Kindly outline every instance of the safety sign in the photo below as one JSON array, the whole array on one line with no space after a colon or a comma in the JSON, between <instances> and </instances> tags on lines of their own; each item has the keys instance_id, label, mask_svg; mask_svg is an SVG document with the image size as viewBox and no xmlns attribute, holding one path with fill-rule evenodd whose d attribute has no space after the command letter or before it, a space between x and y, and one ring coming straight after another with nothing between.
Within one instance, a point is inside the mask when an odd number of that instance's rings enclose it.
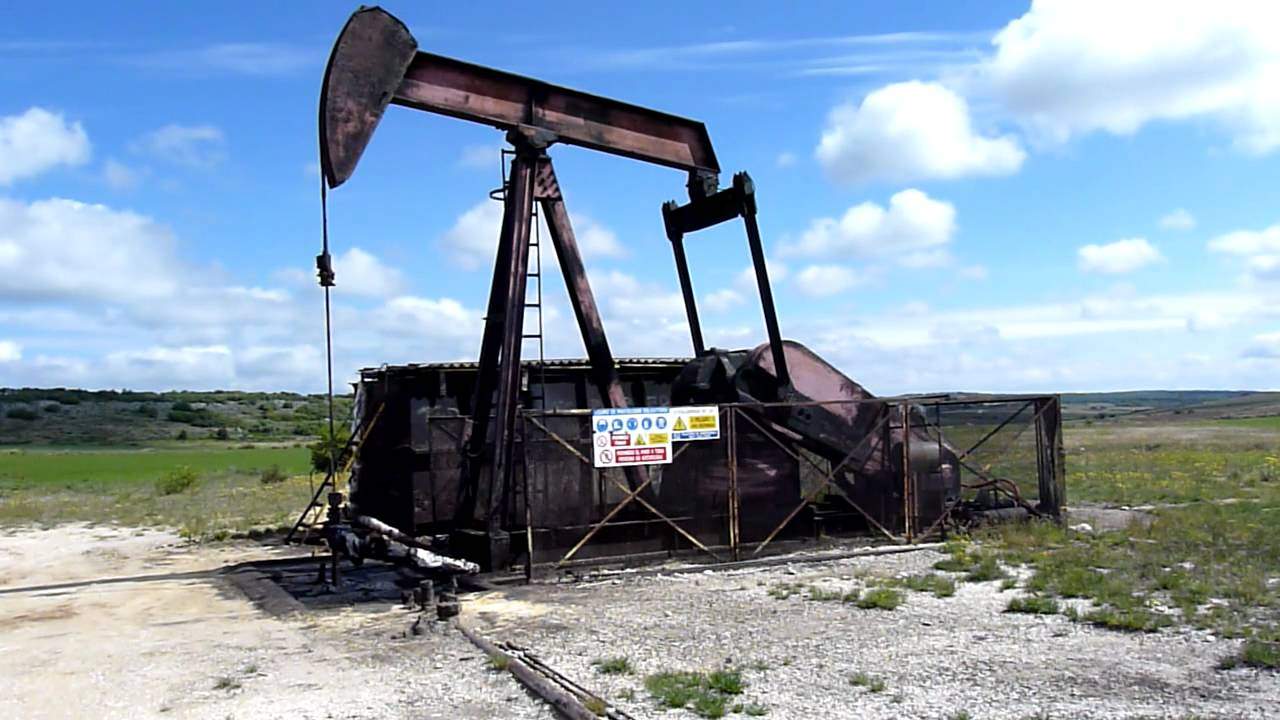
<instances>
[{"instance_id":1,"label":"safety sign","mask_svg":"<svg viewBox=\"0 0 1280 720\"><path fill-rule=\"evenodd\" d=\"M602 409L593 411L592 418L594 466L598 468L670 463L672 459L669 408L630 408Z\"/></svg>"},{"instance_id":2,"label":"safety sign","mask_svg":"<svg viewBox=\"0 0 1280 720\"><path fill-rule=\"evenodd\" d=\"M673 457L672 442L719 439L719 410L714 406L673 407L656 407L601 409L592 412L593 465L598 468L670 463Z\"/></svg>"},{"instance_id":3,"label":"safety sign","mask_svg":"<svg viewBox=\"0 0 1280 720\"><path fill-rule=\"evenodd\" d=\"M687 406L669 408L669 414L673 441L712 440L720 438L719 425L719 409L715 406Z\"/></svg>"}]
</instances>

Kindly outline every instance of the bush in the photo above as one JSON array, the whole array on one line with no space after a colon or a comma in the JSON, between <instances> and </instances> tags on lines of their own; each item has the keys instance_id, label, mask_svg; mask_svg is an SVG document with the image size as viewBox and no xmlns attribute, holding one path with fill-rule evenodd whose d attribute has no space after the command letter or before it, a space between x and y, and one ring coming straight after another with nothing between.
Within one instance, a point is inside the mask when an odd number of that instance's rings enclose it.
<instances>
[{"instance_id":1,"label":"bush","mask_svg":"<svg viewBox=\"0 0 1280 720\"><path fill-rule=\"evenodd\" d=\"M320 473L328 473L330 469L330 458L331 452L339 468L342 467L344 459L342 453L350 436L350 431L340 426L335 427L336 432L335 436L330 436L327 427L322 427L319 433L319 438L309 446L311 458L311 464L314 470Z\"/></svg>"},{"instance_id":2,"label":"bush","mask_svg":"<svg viewBox=\"0 0 1280 720\"><path fill-rule=\"evenodd\" d=\"M229 439L229 433L228 429L224 427L220 427L215 433L215 437L216 439L224 441Z\"/></svg>"},{"instance_id":3,"label":"bush","mask_svg":"<svg viewBox=\"0 0 1280 720\"><path fill-rule=\"evenodd\" d=\"M187 431L188 430L184 429L179 431L176 435L176 440L183 441L187 440L189 436Z\"/></svg>"},{"instance_id":4,"label":"bush","mask_svg":"<svg viewBox=\"0 0 1280 720\"><path fill-rule=\"evenodd\" d=\"M600 674L631 674L633 670L628 658L624 656L617 656L619 657L603 658L597 659L592 663Z\"/></svg>"},{"instance_id":5,"label":"bush","mask_svg":"<svg viewBox=\"0 0 1280 720\"><path fill-rule=\"evenodd\" d=\"M158 495L168 496L182 493L194 487L199 480L199 476L190 466L178 466L157 481L155 488Z\"/></svg>"},{"instance_id":6,"label":"bush","mask_svg":"<svg viewBox=\"0 0 1280 720\"><path fill-rule=\"evenodd\" d=\"M29 408L23 407L10 408L6 413L7 418L25 421L33 421L37 419L38 414Z\"/></svg>"},{"instance_id":7,"label":"bush","mask_svg":"<svg viewBox=\"0 0 1280 720\"><path fill-rule=\"evenodd\" d=\"M43 410L47 413L51 413L55 414L61 412L62 408L60 404L56 402L44 406Z\"/></svg>"},{"instance_id":8,"label":"bush","mask_svg":"<svg viewBox=\"0 0 1280 720\"><path fill-rule=\"evenodd\" d=\"M283 482L288 479L288 475L282 471L278 465L273 465L262 471L259 477L260 483L266 485L277 484Z\"/></svg>"},{"instance_id":9,"label":"bush","mask_svg":"<svg viewBox=\"0 0 1280 720\"><path fill-rule=\"evenodd\" d=\"M887 587L877 587L865 591L855 600L851 600L860 609L872 609L893 610L902 604L904 598L901 592Z\"/></svg>"},{"instance_id":10,"label":"bush","mask_svg":"<svg viewBox=\"0 0 1280 720\"><path fill-rule=\"evenodd\" d=\"M182 412L193 412L194 410L193 406L188 401L177 401L171 405L171 411Z\"/></svg>"}]
</instances>

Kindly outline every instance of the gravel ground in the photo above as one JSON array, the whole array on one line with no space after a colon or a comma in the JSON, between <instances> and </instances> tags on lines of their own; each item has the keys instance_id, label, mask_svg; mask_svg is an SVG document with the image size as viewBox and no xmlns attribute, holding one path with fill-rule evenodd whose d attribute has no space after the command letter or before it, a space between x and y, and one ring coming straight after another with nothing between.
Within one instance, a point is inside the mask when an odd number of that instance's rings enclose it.
<instances>
[{"instance_id":1,"label":"gravel ground","mask_svg":"<svg viewBox=\"0 0 1280 720\"><path fill-rule=\"evenodd\" d=\"M167 532L70 524L59 528L11 530L0 535L0 718L283 718L495 718L538 719L555 717L545 705L528 695L508 674L489 670L487 659L453 628L441 624L423 636L405 636L414 616L390 606L313 613L282 619L267 616L226 583L206 577L155 578L160 575L206 571L241 561L270 557L278 552L252 544L192 545Z\"/></svg>"},{"instance_id":2,"label":"gravel ground","mask_svg":"<svg viewBox=\"0 0 1280 720\"><path fill-rule=\"evenodd\" d=\"M1002 613L1014 590L1001 591L999 582L961 584L955 596L946 599L912 591L897 610L866 610L838 601L812 601L799 594L781 600L768 591L787 582L844 591L864 585L866 576L926 573L941 555L932 549L910 553L745 570L669 575L618 576L593 582L519 588L470 600L465 610L489 637L526 646L555 668L591 688L636 717L693 718L688 711L660 711L642 687L645 674L673 670L709 670L731 665L741 668L749 685L740 700L768 706L770 718L1259 718L1280 716L1280 674L1247 669L1217 671L1215 664L1239 645L1199 631L1174 630L1151 634L1126 634L1074 623L1063 617ZM633 675L602 675L591 666L593 659L625 655L636 669ZM873 693L848 681L858 671L884 680L885 690Z\"/></svg>"}]
</instances>

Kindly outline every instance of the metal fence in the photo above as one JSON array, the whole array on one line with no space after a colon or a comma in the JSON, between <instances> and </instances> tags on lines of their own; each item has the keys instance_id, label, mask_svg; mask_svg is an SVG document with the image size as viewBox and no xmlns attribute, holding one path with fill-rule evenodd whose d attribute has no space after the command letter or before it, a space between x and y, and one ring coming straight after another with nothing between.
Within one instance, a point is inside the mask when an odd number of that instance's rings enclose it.
<instances>
[{"instance_id":1,"label":"metal fence","mask_svg":"<svg viewBox=\"0 0 1280 720\"><path fill-rule=\"evenodd\" d=\"M671 464L650 466L629 481L621 470L592 467L591 410L523 411L517 449L522 461L504 526L511 529L513 550L522 550L530 564L565 564L611 557L659 556L688 552L704 554L717 561L741 559L817 537L868 534L904 544L939 537L956 525L996 517L1039 515L1057 517L1065 499L1060 407L1057 396L1004 396L996 398L915 398L817 403L730 404L720 405L720 439L676 444ZM856 419L860 431L836 439L804 433L806 420L822 415Z\"/></svg>"}]
</instances>

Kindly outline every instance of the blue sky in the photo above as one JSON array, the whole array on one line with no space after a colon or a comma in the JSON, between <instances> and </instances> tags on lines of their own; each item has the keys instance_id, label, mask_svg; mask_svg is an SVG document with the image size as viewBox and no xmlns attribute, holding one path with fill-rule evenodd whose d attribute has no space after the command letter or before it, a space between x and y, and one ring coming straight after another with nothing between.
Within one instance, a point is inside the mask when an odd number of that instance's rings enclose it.
<instances>
[{"instance_id":1,"label":"blue sky","mask_svg":"<svg viewBox=\"0 0 1280 720\"><path fill-rule=\"evenodd\" d=\"M875 391L1054 391L1153 388L1276 388L1280 359L1280 46L1268 33L1278 11L1259 3L909 3L744 3L731 12L709 3L551 4L526 28L495 3L388 3L426 49L706 121L725 173L747 169L755 180L784 335L808 344ZM327 51L353 6L345 3L133 3L122 8L87 3L23 4L7 9L0 43L0 385L317 390L324 383L322 301L310 268L320 240L314 106ZM352 180L331 195L331 232L338 273L335 327L340 378L362 365L474 358L500 208L484 198L499 181L498 131L391 107ZM658 207L685 194L681 173L567 147L552 150L616 353L683 356L690 345ZM755 291L741 276L749 261L740 227L732 225L690 238L689 253L709 344L749 348L765 337ZM582 354L558 275L546 277L548 356Z\"/></svg>"}]
</instances>

